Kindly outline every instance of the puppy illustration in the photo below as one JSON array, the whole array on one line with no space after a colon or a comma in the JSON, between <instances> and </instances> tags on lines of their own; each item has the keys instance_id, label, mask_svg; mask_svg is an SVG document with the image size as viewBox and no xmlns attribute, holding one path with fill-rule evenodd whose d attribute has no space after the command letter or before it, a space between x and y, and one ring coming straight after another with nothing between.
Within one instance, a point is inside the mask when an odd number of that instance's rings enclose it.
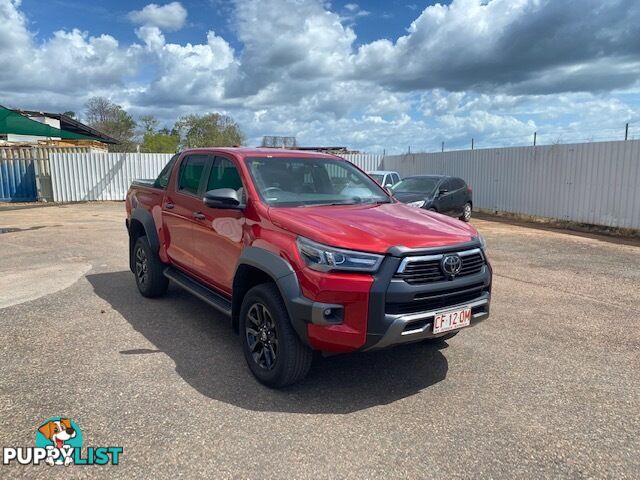
<instances>
[{"instance_id":1,"label":"puppy illustration","mask_svg":"<svg viewBox=\"0 0 640 480\"><path fill-rule=\"evenodd\" d=\"M60 450L62 449L66 441L76 436L76 430L73 428L69 419L62 418L57 421L50 421L40 427L39 430L45 437L53 443L54 447ZM71 457L66 457L64 461L65 466L69 465L72 461ZM50 465L54 464L53 458L49 457L46 462Z\"/></svg>"}]
</instances>

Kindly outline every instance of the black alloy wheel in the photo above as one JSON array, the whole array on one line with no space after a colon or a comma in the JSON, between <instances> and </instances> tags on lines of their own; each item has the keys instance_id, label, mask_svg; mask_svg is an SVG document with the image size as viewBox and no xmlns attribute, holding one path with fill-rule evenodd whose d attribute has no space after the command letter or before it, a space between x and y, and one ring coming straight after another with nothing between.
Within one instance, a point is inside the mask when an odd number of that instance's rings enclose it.
<instances>
[{"instance_id":1,"label":"black alloy wheel","mask_svg":"<svg viewBox=\"0 0 640 480\"><path fill-rule=\"evenodd\" d=\"M271 370L275 367L278 356L278 339L276 327L273 317L265 305L261 303L254 303L250 308L247 315L248 322L246 322L245 333L248 345L254 362L261 368L267 370Z\"/></svg>"}]
</instances>

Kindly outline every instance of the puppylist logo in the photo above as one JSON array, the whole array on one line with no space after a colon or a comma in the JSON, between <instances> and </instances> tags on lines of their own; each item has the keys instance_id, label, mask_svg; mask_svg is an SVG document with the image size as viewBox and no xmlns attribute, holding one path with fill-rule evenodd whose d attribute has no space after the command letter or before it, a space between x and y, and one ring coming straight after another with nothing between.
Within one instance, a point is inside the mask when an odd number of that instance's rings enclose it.
<instances>
[{"instance_id":1,"label":"puppylist logo","mask_svg":"<svg viewBox=\"0 0 640 480\"><path fill-rule=\"evenodd\" d=\"M3 447L3 465L9 465L13 463L24 465L45 463L49 465L105 465L109 464L118 465L123 451L123 447L92 447L82 448L83 438L81 430L72 419L60 417L53 417L39 426L36 432L35 447Z\"/></svg>"}]
</instances>

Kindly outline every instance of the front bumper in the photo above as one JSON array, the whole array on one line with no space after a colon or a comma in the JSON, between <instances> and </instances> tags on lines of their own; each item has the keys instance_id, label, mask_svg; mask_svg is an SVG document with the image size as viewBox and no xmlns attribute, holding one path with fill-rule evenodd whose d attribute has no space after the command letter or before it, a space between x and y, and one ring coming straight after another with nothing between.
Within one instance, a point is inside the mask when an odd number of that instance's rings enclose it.
<instances>
[{"instance_id":1,"label":"front bumper","mask_svg":"<svg viewBox=\"0 0 640 480\"><path fill-rule=\"evenodd\" d=\"M374 276L349 273L323 273L307 270L299 273L300 293L306 301L290 298L289 302L291 318L303 318L306 325L305 339L312 348L326 352L370 351L445 335L450 332L433 335L433 322L435 313L469 305L472 309L471 327L488 318L490 309L492 270L483 253L484 265L475 273L447 280L421 284L411 284L396 275L403 260L408 257L427 254L457 252L472 249L478 250L480 244L472 243L431 251L416 251L400 248L391 249ZM339 318L324 319L322 312L328 308L339 313Z\"/></svg>"},{"instance_id":2,"label":"front bumper","mask_svg":"<svg viewBox=\"0 0 640 480\"><path fill-rule=\"evenodd\" d=\"M407 314L385 314L385 322L389 325L387 330L377 342L365 348L364 350L374 350L386 348L395 345L406 343L410 343L430 338L438 338L449 334L451 331L438 334L433 334L433 322L436 314L441 311L451 309L469 307L472 309L472 318L469 326L474 326L489 317L490 293L485 293L476 300L444 308L440 308L423 312Z\"/></svg>"}]
</instances>

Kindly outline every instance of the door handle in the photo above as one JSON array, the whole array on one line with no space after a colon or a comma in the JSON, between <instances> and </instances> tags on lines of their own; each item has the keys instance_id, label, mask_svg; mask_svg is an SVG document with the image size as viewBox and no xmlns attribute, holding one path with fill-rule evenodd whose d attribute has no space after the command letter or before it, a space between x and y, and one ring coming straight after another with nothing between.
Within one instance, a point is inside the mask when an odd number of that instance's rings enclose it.
<instances>
[{"instance_id":1,"label":"door handle","mask_svg":"<svg viewBox=\"0 0 640 480\"><path fill-rule=\"evenodd\" d=\"M165 203L164 207L166 208L164 209L173 209L175 205L173 203L167 202L169 203Z\"/></svg>"},{"instance_id":2,"label":"door handle","mask_svg":"<svg viewBox=\"0 0 640 480\"><path fill-rule=\"evenodd\" d=\"M204 220L206 218L205 215L200 212L194 212L192 217L198 220Z\"/></svg>"}]
</instances>

